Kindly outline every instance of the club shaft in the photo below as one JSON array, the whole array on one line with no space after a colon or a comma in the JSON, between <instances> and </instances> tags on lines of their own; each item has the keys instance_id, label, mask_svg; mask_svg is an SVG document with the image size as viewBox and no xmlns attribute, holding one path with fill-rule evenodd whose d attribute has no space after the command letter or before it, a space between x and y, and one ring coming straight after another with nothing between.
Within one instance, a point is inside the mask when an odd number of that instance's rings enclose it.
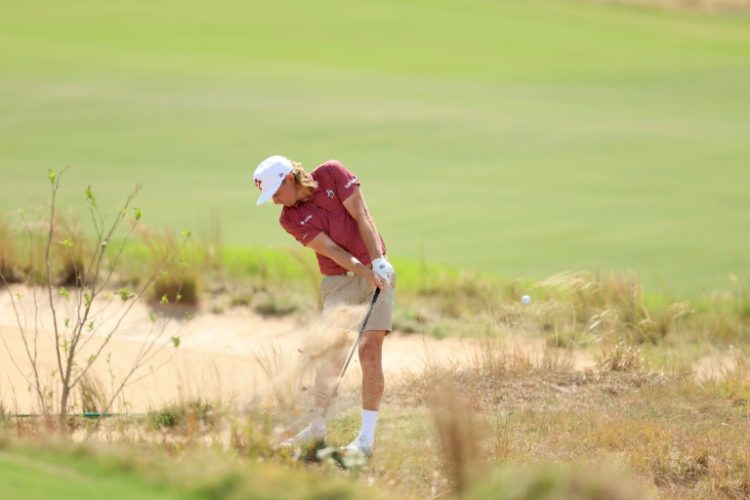
<instances>
[{"instance_id":1,"label":"club shaft","mask_svg":"<svg viewBox=\"0 0 750 500\"><path fill-rule=\"evenodd\" d=\"M366 315L363 321L358 335L354 342L344 365L343 366L339 376L339 381L342 379L349 365L354 353L358 346L362 336L364 334L365 328L380 293L380 288L376 288L372 299L370 304Z\"/></svg>"}]
</instances>

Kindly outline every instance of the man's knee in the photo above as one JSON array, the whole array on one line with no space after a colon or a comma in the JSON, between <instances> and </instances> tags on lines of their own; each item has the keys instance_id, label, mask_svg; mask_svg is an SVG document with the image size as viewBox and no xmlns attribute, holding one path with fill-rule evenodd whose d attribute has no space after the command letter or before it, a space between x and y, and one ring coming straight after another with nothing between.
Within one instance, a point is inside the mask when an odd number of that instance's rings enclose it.
<instances>
[{"instance_id":1,"label":"man's knee","mask_svg":"<svg viewBox=\"0 0 750 500\"><path fill-rule=\"evenodd\" d=\"M359 345L359 355L361 365L376 363L379 363L381 358L383 341L386 332L382 331L367 331L364 335Z\"/></svg>"}]
</instances>

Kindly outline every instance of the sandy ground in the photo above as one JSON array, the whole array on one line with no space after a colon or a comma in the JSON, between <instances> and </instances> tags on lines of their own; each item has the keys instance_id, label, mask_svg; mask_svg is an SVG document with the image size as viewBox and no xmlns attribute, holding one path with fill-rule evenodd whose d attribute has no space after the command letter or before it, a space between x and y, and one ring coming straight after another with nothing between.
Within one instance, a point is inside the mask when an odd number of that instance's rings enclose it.
<instances>
[{"instance_id":1,"label":"sandy ground","mask_svg":"<svg viewBox=\"0 0 750 500\"><path fill-rule=\"evenodd\" d=\"M124 375L128 373L143 346L155 340L154 347L164 346L131 380L112 410L141 412L160 407L169 402L200 398L241 405L267 397L271 386L294 392L301 369L307 364L303 354L313 339L319 347L333 342L332 336L344 328L350 329L345 349L350 347L363 310L351 310L336 320L261 317L245 307L232 308L221 314L198 310L189 321L181 314L166 318L143 303L123 303L117 296L108 300L97 300L91 312L95 325L92 333L84 334L88 342L79 358L83 362L93 353L112 330L117 330L92 369L94 377L103 384L105 394L110 395ZM28 382L32 376L23 336L32 350L35 334L41 379L50 381L58 363L53 348L55 343L48 297L41 291L26 287L12 286L12 295L4 290L0 292L0 400L7 411L22 413L39 411ZM405 335L395 332L387 337L384 347L383 363L387 384L396 379L403 370L418 371L431 364L472 362L477 346L473 341L454 339L437 340L418 334ZM75 319L74 298L68 302L56 297L58 325L63 325L66 318ZM362 380L356 354L341 387L355 389ZM175 349L169 339L179 335L180 347ZM160 316L154 322L149 316L154 313Z\"/></svg>"},{"instance_id":2,"label":"sandy ground","mask_svg":"<svg viewBox=\"0 0 750 500\"><path fill-rule=\"evenodd\" d=\"M141 413L173 402L203 399L241 408L251 404L294 404L299 400L310 399L301 388L309 385L313 366L332 354L332 345L340 344L339 357L350 349L365 308L353 308L339 312L333 317L263 317L244 307L231 308L220 314L210 312L208 307L193 311L191 320L185 317L185 311L168 315L139 302L124 302L117 296L100 296L92 308L93 330L85 335L86 342L78 358L81 364L100 347L108 334L115 332L91 369L93 379L99 382L103 396L110 397L146 347L152 344L152 350L115 401L110 411ZM32 413L40 411L37 399L31 388L32 372L27 349L33 353L35 335L40 378L47 387L56 387L52 382L57 366L51 309L45 291L15 284L9 292L0 288L0 409L15 413ZM476 339L449 338L440 340L420 334L392 332L386 339L382 356L387 388L405 372L418 373L428 367L477 363L487 346ZM724 376L736 368L736 357L729 353L712 353L695 364L695 376L699 381ZM542 341L519 332L506 339L506 351L540 363L549 352ZM346 390L356 398L361 376L356 354L342 384L341 394ZM75 320L75 299L55 298L58 325L63 326L66 319ZM583 352L564 351L575 370L595 368L593 357ZM171 337L180 337L179 349L172 346Z\"/></svg>"},{"instance_id":3,"label":"sandy ground","mask_svg":"<svg viewBox=\"0 0 750 500\"><path fill-rule=\"evenodd\" d=\"M309 386L313 367L331 354L333 345L340 344L339 357L349 351L365 309L353 308L341 311L332 317L263 317L244 307L231 308L220 314L210 312L208 307L194 311L190 320L185 317L185 311L168 315L139 302L125 302L111 294L95 301L90 318L94 324L91 333L85 333L86 344L78 358L81 364L100 347L108 334L115 331L91 370L94 379L101 384L103 394L109 398L145 347L152 345L151 353L113 404L111 411L141 413L173 402L202 399L239 407L269 403L293 404L298 400L310 399L300 387ZM15 284L9 292L0 288L0 409L15 413L38 413L39 406L28 382L33 378L26 347L32 352L36 335L39 375L44 385L51 387L57 365L51 309L45 291ZM385 339L383 359L387 390L406 371L416 374L429 367L465 365L479 362L487 345L476 339L449 338L440 340L420 334L394 332ZM713 353L703 357L695 364L695 376L699 381L724 376L736 368L736 357L731 353ZM550 352L541 340L519 332L504 340L506 352L538 362ZM341 393L348 391L355 399L362 376L356 354L342 384ZM75 320L75 299L56 298L57 324L63 326L66 319ZM582 370L596 367L592 357L583 352L565 350L573 369ZM180 337L179 349L172 346L171 337Z\"/></svg>"}]
</instances>

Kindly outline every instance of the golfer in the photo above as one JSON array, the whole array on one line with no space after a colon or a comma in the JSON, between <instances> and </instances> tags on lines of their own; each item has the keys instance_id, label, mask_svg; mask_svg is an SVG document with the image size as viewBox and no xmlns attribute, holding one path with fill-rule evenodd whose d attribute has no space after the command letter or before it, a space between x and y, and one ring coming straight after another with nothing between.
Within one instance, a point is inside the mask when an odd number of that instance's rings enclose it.
<instances>
[{"instance_id":1,"label":"golfer","mask_svg":"<svg viewBox=\"0 0 750 500\"><path fill-rule=\"evenodd\" d=\"M299 242L315 251L320 270L324 277L321 284L324 314L337 306L369 304L377 287L381 291L366 325L358 347L358 351L362 372L362 424L360 434L344 450L348 452L357 452L368 456L372 454L378 413L384 389L384 379L381 360L383 339L391 330L391 319L394 296L395 272L385 256L385 245L367 208L358 178L337 160L327 161L307 174L299 164L281 156L271 156L259 164L254 173L254 182L261 192L257 206L272 199L275 204L283 205L279 221L282 227ZM285 443L300 444L324 439L326 418L331 394L322 394L319 388L316 392L316 412L310 425ZM322 376L319 368L317 377L332 378L330 370ZM327 386L318 380L315 388Z\"/></svg>"}]
</instances>

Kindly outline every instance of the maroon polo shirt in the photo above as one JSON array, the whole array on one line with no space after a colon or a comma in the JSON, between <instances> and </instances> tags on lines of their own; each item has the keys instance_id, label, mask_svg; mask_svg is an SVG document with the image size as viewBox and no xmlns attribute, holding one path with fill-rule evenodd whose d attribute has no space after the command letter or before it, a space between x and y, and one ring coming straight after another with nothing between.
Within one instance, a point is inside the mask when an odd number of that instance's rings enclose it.
<instances>
[{"instance_id":1,"label":"maroon polo shirt","mask_svg":"<svg viewBox=\"0 0 750 500\"><path fill-rule=\"evenodd\" d=\"M290 207L283 207L279 221L282 227L298 241L305 246L320 233L324 232L336 243L366 265L370 264L371 260L356 222L344 207L343 202L352 194L360 188L360 183L357 177L339 162L333 159L322 164L309 174L319 185L310 199ZM316 252L317 258L321 273L325 275L338 275L347 271L332 260ZM384 253L386 245L378 234Z\"/></svg>"}]
</instances>

